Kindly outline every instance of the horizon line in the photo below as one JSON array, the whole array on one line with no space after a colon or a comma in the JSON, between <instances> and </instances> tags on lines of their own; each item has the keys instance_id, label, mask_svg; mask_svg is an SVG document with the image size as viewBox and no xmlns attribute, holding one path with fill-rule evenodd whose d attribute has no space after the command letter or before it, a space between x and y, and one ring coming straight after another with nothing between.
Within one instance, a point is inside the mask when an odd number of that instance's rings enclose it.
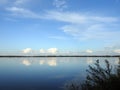
<instances>
[{"instance_id":1,"label":"horizon line","mask_svg":"<svg viewBox=\"0 0 120 90\"><path fill-rule=\"evenodd\" d=\"M120 55L0 55L0 57L120 57Z\"/></svg>"}]
</instances>

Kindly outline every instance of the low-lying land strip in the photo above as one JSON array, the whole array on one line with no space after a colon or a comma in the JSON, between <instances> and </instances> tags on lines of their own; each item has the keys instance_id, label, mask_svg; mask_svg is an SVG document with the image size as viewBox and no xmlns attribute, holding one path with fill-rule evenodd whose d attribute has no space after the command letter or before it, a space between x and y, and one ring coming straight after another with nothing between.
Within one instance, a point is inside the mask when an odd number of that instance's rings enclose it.
<instances>
[{"instance_id":1,"label":"low-lying land strip","mask_svg":"<svg viewBox=\"0 0 120 90\"><path fill-rule=\"evenodd\" d=\"M29 55L0 55L0 57L120 57L120 55L33 55L35 56Z\"/></svg>"}]
</instances>

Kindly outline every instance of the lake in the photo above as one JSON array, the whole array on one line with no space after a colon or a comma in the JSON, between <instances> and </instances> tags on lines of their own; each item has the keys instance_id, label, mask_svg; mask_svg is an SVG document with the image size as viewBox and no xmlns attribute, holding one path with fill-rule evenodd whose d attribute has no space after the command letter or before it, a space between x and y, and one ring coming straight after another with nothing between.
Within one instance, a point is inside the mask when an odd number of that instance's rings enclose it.
<instances>
[{"instance_id":1,"label":"lake","mask_svg":"<svg viewBox=\"0 0 120 90\"><path fill-rule=\"evenodd\" d=\"M22 58L7 58L3 57L5 58L0 58L0 90L63 90L63 86L64 84L73 80L77 80L81 82L85 79L86 75L86 69L88 69L88 65L93 65L97 59L99 59L102 66L104 66L104 60L106 59L113 65L117 65L119 61L119 58L115 57L37 57L31 58L26 57Z\"/></svg>"}]
</instances>

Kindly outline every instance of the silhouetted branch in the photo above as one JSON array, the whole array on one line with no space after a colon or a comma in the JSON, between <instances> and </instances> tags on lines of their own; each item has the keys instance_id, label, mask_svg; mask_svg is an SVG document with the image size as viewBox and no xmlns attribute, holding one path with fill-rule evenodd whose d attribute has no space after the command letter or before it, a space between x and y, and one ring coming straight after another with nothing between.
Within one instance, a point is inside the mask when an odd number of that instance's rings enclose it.
<instances>
[{"instance_id":1,"label":"silhouetted branch","mask_svg":"<svg viewBox=\"0 0 120 90\"><path fill-rule=\"evenodd\" d=\"M78 84L71 82L73 83L67 84L65 89L68 90L120 90L120 60L119 58L119 63L116 69L116 73L113 73L112 71L113 69L108 60L105 60L105 66L106 66L105 68L101 67L100 62L99 64L99 60L96 60L96 64L95 62L94 66L90 66L89 64L89 69L86 70L88 74L87 73L86 79L82 84Z\"/></svg>"}]
</instances>

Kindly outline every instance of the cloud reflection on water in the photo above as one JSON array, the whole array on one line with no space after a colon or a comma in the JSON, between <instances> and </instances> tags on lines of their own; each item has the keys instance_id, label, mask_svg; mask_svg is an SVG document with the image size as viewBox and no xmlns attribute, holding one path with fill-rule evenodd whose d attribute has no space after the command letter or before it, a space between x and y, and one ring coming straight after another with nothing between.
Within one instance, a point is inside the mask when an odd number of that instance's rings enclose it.
<instances>
[{"instance_id":1,"label":"cloud reflection on water","mask_svg":"<svg viewBox=\"0 0 120 90\"><path fill-rule=\"evenodd\" d=\"M40 65L44 65L45 64L51 66L57 66L57 62L56 58L52 58L49 60L40 60L39 63Z\"/></svg>"},{"instance_id":2,"label":"cloud reflection on water","mask_svg":"<svg viewBox=\"0 0 120 90\"><path fill-rule=\"evenodd\" d=\"M56 65L60 62L57 62L57 58L47 58L47 61L46 58L38 60L37 59L33 60L35 59L23 59L22 62L23 65L28 66L35 64L38 64L39 62L39 65L43 65L54 66L58 66Z\"/></svg>"},{"instance_id":3,"label":"cloud reflection on water","mask_svg":"<svg viewBox=\"0 0 120 90\"><path fill-rule=\"evenodd\" d=\"M22 64L26 66L37 65L45 65L53 67L55 67L59 65L65 64L68 65L75 64L79 62L80 66L81 64L86 65L94 64L97 59L97 58L88 57L89 58L78 58L80 59L76 58L61 58L51 57L49 58L27 58L22 60ZM113 64L115 65L119 63L119 59L114 60L110 59L111 60L107 59L108 60ZM101 62L103 65L104 63L104 61L106 58L102 58L98 58ZM104 59L102 60L100 59Z\"/></svg>"},{"instance_id":4,"label":"cloud reflection on water","mask_svg":"<svg viewBox=\"0 0 120 90\"><path fill-rule=\"evenodd\" d=\"M30 66L32 63L28 60L26 59L22 61L22 65L23 64L27 66Z\"/></svg>"},{"instance_id":5,"label":"cloud reflection on water","mask_svg":"<svg viewBox=\"0 0 120 90\"><path fill-rule=\"evenodd\" d=\"M87 58L86 63L89 64L93 64L94 63L93 58Z\"/></svg>"}]
</instances>

